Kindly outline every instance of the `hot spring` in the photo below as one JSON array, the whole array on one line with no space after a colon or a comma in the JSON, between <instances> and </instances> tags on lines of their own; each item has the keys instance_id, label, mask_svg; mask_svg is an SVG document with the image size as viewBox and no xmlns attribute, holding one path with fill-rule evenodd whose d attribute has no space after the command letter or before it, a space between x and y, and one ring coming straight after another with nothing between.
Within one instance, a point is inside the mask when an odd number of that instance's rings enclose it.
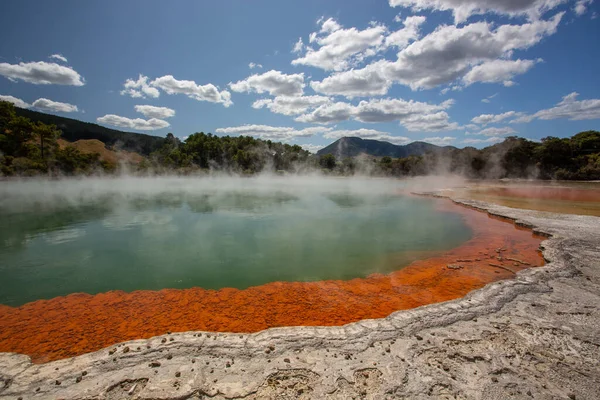
<instances>
[{"instance_id":1,"label":"hot spring","mask_svg":"<svg viewBox=\"0 0 600 400\"><path fill-rule=\"evenodd\" d=\"M386 274L402 268L416 259L428 257L456 247L471 239L473 233L461 214L437 210L433 199L398 195L404 186L400 181L310 178L261 177L257 178L138 178L3 182L0 189L0 305L17 306L40 299L47 299L79 292L93 294L111 291L159 290L165 288L242 289L278 281L301 282L362 278L374 273Z\"/></svg>"}]
</instances>

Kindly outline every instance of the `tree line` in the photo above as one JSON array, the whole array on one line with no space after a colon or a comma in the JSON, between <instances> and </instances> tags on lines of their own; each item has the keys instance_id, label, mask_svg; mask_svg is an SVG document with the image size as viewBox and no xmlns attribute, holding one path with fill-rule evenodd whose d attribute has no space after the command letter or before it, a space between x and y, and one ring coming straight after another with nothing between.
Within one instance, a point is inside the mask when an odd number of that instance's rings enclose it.
<instances>
[{"instance_id":1,"label":"tree line","mask_svg":"<svg viewBox=\"0 0 600 400\"><path fill-rule=\"evenodd\" d=\"M332 154L315 156L298 146L258 139L249 136L223 137L201 132L192 134L182 141L170 133L165 138L153 137L151 141L141 134L144 146L143 159L140 163L127 165L128 173L168 173L189 174L215 170L241 174L253 174L265 171L295 173L318 171L334 175L352 175L357 174L381 176L406 177L450 173L476 179L523 178L580 180L600 180L600 131L585 131L568 138L547 137L538 142L516 137L508 137L503 142L482 149L468 148L441 148L423 155L400 158L361 156L338 159ZM119 172L119 166L103 160L98 153L84 153L71 146L59 146L58 140L62 133L55 125L28 119L9 102L0 102L0 176L73 175ZM71 126L69 139L78 139ZM135 142L136 137L127 139Z\"/></svg>"}]
</instances>

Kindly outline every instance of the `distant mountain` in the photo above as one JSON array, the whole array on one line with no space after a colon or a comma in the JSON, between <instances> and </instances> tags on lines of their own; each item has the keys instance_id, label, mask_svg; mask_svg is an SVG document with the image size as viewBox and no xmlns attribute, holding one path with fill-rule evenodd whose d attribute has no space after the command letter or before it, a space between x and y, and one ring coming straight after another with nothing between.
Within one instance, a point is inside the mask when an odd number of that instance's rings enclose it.
<instances>
[{"instance_id":1,"label":"distant mountain","mask_svg":"<svg viewBox=\"0 0 600 400\"><path fill-rule=\"evenodd\" d=\"M15 110L18 115L28 118L35 122L40 121L46 124L55 124L62 132L62 138L70 142L74 142L84 139L95 139L99 140L109 147L116 146L121 149L147 155L161 147L165 142L165 138L157 136L131 132L127 132L106 128L96 124L58 116L15 107Z\"/></svg>"},{"instance_id":2,"label":"distant mountain","mask_svg":"<svg viewBox=\"0 0 600 400\"><path fill-rule=\"evenodd\" d=\"M350 157L354 157L361 154L365 154L377 157L388 156L394 158L403 158L412 155L421 155L430 152L434 152L453 149L456 149L451 146L440 147L426 142L415 142L405 145L395 145L389 142L365 139L354 137L343 137L326 147L318 151L317 155L333 154L336 158L340 159Z\"/></svg>"}]
</instances>

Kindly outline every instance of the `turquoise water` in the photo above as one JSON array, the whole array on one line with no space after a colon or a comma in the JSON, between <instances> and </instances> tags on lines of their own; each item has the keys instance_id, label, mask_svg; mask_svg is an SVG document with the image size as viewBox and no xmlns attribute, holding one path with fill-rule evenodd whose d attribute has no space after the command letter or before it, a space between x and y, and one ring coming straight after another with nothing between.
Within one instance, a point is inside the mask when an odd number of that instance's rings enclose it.
<instances>
[{"instance_id":1,"label":"turquoise water","mask_svg":"<svg viewBox=\"0 0 600 400\"><path fill-rule=\"evenodd\" d=\"M336 179L236 179L232 178L208 179L163 178L159 179L138 179L38 182L2 182L0 193L0 303L14 306L38 299L45 299L76 292L97 293L117 289L126 290L199 287L213 289L227 287L244 288L275 281L309 281L363 277L375 272L386 273L402 268L414 259L413 255L451 249L468 240L472 234L460 215L435 211L434 200L400 196L395 193L402 185L397 181L363 181Z\"/></svg>"}]
</instances>

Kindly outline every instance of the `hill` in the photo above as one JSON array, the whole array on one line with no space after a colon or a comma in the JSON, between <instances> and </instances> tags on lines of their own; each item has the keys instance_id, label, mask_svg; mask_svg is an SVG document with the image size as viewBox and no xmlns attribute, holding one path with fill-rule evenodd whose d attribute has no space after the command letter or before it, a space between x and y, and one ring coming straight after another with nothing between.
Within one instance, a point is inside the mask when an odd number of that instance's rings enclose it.
<instances>
[{"instance_id":1,"label":"hill","mask_svg":"<svg viewBox=\"0 0 600 400\"><path fill-rule=\"evenodd\" d=\"M96 139L82 139L75 142L69 142L62 139L58 139L57 142L61 149L71 146L75 148L84 154L99 154L99 160L107 162L114 165L124 162L135 164L139 164L144 159L140 154L123 150L116 150L107 149L104 143Z\"/></svg>"},{"instance_id":2,"label":"hill","mask_svg":"<svg viewBox=\"0 0 600 400\"><path fill-rule=\"evenodd\" d=\"M45 124L56 125L58 129L62 131L62 138L70 142L75 142L79 140L97 139L109 147L115 147L128 151L147 155L157 150L164 144L165 140L163 137L131 132L125 132L108 128L92 123L85 122L77 120L15 107L16 114L27 118L34 122L40 121Z\"/></svg>"},{"instance_id":3,"label":"hill","mask_svg":"<svg viewBox=\"0 0 600 400\"><path fill-rule=\"evenodd\" d=\"M415 142L405 145L395 145L391 143L383 141L364 139L356 137L343 137L326 147L318 151L316 155L323 156L321 155L331 154L340 159L357 156L361 154L365 154L377 157L382 157L387 156L395 158L403 158L413 155L418 156L427 153L438 152L447 149L455 149L450 146L442 147L424 142Z\"/></svg>"}]
</instances>

